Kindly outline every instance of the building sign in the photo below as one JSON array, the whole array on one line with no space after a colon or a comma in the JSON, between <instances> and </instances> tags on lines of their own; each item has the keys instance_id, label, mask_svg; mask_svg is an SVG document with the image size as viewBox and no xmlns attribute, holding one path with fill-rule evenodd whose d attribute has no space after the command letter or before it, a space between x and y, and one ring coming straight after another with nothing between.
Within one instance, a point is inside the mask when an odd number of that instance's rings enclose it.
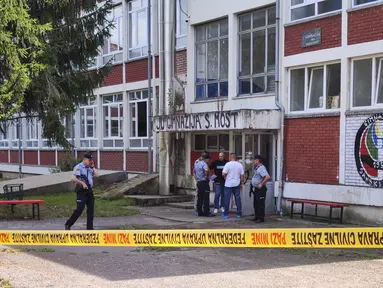
<instances>
[{"instance_id":1,"label":"building sign","mask_svg":"<svg viewBox=\"0 0 383 288\"><path fill-rule=\"evenodd\" d=\"M355 159L358 172L361 177L364 181L366 183L372 187L377 188L383 188L383 113L379 113L367 118L359 129L356 136L355 143Z\"/></svg>"},{"instance_id":2,"label":"building sign","mask_svg":"<svg viewBox=\"0 0 383 288\"><path fill-rule=\"evenodd\" d=\"M224 111L222 112L214 112L204 113L188 114L176 115L157 117L155 119L154 127L156 131L172 131L176 132L181 131L215 130L237 129L238 125L238 112L234 111Z\"/></svg>"},{"instance_id":3,"label":"building sign","mask_svg":"<svg viewBox=\"0 0 383 288\"><path fill-rule=\"evenodd\" d=\"M321 44L321 28L317 28L315 29L309 30L302 33L302 47L309 47L319 45Z\"/></svg>"}]
</instances>

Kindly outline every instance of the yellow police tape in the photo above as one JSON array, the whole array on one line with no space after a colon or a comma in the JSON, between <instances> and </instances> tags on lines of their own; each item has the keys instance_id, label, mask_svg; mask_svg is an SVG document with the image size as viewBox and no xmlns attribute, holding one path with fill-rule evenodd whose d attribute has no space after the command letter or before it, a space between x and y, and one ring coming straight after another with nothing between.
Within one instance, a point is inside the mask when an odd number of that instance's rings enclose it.
<instances>
[{"instance_id":1,"label":"yellow police tape","mask_svg":"<svg viewBox=\"0 0 383 288\"><path fill-rule=\"evenodd\" d=\"M33 245L56 246L143 246L204 247L271 248L293 247L298 248L383 248L383 228L329 228L325 229L238 229L216 230L154 230L82 231L0 231L0 245Z\"/></svg>"}]
</instances>

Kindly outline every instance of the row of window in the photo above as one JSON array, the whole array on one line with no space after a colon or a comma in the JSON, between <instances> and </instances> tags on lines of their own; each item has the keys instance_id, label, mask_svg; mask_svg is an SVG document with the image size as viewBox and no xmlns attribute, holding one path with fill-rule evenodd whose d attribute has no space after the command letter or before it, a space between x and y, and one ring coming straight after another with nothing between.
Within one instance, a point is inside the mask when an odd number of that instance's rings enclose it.
<instances>
[{"instance_id":1,"label":"row of window","mask_svg":"<svg viewBox=\"0 0 383 288\"><path fill-rule=\"evenodd\" d=\"M341 80L341 63L332 63L324 65L290 70L290 91L289 112L295 112L336 109L340 108ZM351 66L351 93L352 97L351 106L356 108L373 106L379 104L383 104L383 57L372 58L353 60Z\"/></svg>"},{"instance_id":2,"label":"row of window","mask_svg":"<svg viewBox=\"0 0 383 288\"><path fill-rule=\"evenodd\" d=\"M290 17L291 21L294 21L316 16L323 15L333 12L342 10L342 0L291 0L290 5ZM352 7L357 7L365 4L377 2L383 2L382 0L352 0Z\"/></svg>"},{"instance_id":3,"label":"row of window","mask_svg":"<svg viewBox=\"0 0 383 288\"><path fill-rule=\"evenodd\" d=\"M135 59L148 55L148 41L147 26L148 20L147 16L148 8L148 0L133 0L128 3L128 9L127 13L123 13L123 6L121 5L115 6L108 16L108 20L114 23L114 28L110 30L111 37L105 41L104 45L102 48L102 63L103 65L112 60L114 63L123 61L123 51L126 43L124 35L128 35L127 39L128 51L128 59ZM182 48L186 47L188 26L187 19L187 0L177 0L176 19L176 42L177 48ZM97 66L97 58L92 61L91 66ZM127 20L123 19L125 14L127 14ZM129 32L124 34L124 30Z\"/></svg>"},{"instance_id":4,"label":"row of window","mask_svg":"<svg viewBox=\"0 0 383 288\"><path fill-rule=\"evenodd\" d=\"M275 37L276 31L276 7L268 8L245 14L239 16L239 29L238 33L239 41L239 58L240 64L238 76L239 88L238 95L253 95L269 93L274 93L275 89L275 49L276 41ZM196 100L200 100L208 98L227 97L229 88L228 75L228 61L229 53L228 36L229 28L227 19L221 20L202 25L196 26L195 30L196 38L195 46L196 56L196 85L195 90Z\"/></svg>"},{"instance_id":5,"label":"row of window","mask_svg":"<svg viewBox=\"0 0 383 288\"><path fill-rule=\"evenodd\" d=\"M121 148L124 146L123 137L125 129L123 124L124 120L123 101L123 93L114 95L102 96L102 118L99 118L99 108L94 98L89 98L86 106L81 106L78 111L79 117L80 135L80 147L92 147L96 148L98 143L98 135L97 131L98 123L102 122L102 145L106 148ZM148 101L148 90L136 91L128 93L129 110L128 115L130 121L129 148L141 148L148 147L148 135L149 133L147 124L149 120ZM26 130L26 147L31 148L38 148L39 124L36 119L28 120L25 126ZM0 132L0 147L18 147L18 137L19 133L17 125L3 128L8 131L5 135ZM76 116L63 119L62 123L66 128L66 136L70 143L76 134L73 130L76 124ZM42 139L42 147L48 147L48 142Z\"/></svg>"}]
</instances>

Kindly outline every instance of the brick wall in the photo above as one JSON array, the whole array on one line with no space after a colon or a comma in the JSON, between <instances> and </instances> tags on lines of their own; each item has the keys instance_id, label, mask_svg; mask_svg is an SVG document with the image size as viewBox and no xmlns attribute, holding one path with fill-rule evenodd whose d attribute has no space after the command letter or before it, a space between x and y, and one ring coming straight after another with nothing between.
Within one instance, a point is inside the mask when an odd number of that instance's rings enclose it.
<instances>
[{"instance_id":1,"label":"brick wall","mask_svg":"<svg viewBox=\"0 0 383 288\"><path fill-rule=\"evenodd\" d=\"M136 172L148 172L148 153L146 152L135 152L129 151L127 152L126 153L126 169L127 171Z\"/></svg>"},{"instance_id":2,"label":"brick wall","mask_svg":"<svg viewBox=\"0 0 383 288\"><path fill-rule=\"evenodd\" d=\"M10 153L10 163L19 163L18 156L18 150L11 150Z\"/></svg>"},{"instance_id":3,"label":"brick wall","mask_svg":"<svg viewBox=\"0 0 383 288\"><path fill-rule=\"evenodd\" d=\"M126 63L126 83L128 83L140 81L147 80L148 70L148 63L147 58L139 60ZM159 76L159 57L155 57L156 77L157 79Z\"/></svg>"},{"instance_id":4,"label":"brick wall","mask_svg":"<svg viewBox=\"0 0 383 288\"><path fill-rule=\"evenodd\" d=\"M348 13L348 45L351 45L366 42L379 40L383 40L383 5L368 8L354 11Z\"/></svg>"},{"instance_id":5,"label":"brick wall","mask_svg":"<svg viewBox=\"0 0 383 288\"><path fill-rule=\"evenodd\" d=\"M123 65L121 64L119 65L114 65L112 68L112 69L105 79L102 86L109 86L113 85L122 84L123 82Z\"/></svg>"},{"instance_id":6,"label":"brick wall","mask_svg":"<svg viewBox=\"0 0 383 288\"><path fill-rule=\"evenodd\" d=\"M77 158L82 159L84 155L88 152L90 152L93 158L94 164L95 162L95 167L98 167L98 159L97 155L98 157L97 151L81 150L79 151L78 149L77 154Z\"/></svg>"},{"instance_id":7,"label":"brick wall","mask_svg":"<svg viewBox=\"0 0 383 288\"><path fill-rule=\"evenodd\" d=\"M357 115L350 115L346 117L346 134L345 169L345 183L346 185L370 187L362 178L359 174L358 171L355 160L355 143L357 132L363 124L366 119L372 115L361 114ZM382 170L377 172L378 177L375 178L376 180L383 179ZM379 150L378 160L382 161L382 155L383 149L381 153Z\"/></svg>"},{"instance_id":8,"label":"brick wall","mask_svg":"<svg viewBox=\"0 0 383 288\"><path fill-rule=\"evenodd\" d=\"M40 165L50 166L54 166L56 165L55 160L55 151L41 151L40 154Z\"/></svg>"},{"instance_id":9,"label":"brick wall","mask_svg":"<svg viewBox=\"0 0 383 288\"><path fill-rule=\"evenodd\" d=\"M37 150L31 151L24 150L24 164L29 165L38 165L38 152Z\"/></svg>"},{"instance_id":10,"label":"brick wall","mask_svg":"<svg viewBox=\"0 0 383 288\"><path fill-rule=\"evenodd\" d=\"M0 163L7 163L9 162L8 157L8 150L0 150Z\"/></svg>"},{"instance_id":11,"label":"brick wall","mask_svg":"<svg viewBox=\"0 0 383 288\"><path fill-rule=\"evenodd\" d=\"M123 152L121 151L103 151L101 152L100 153L100 169L109 170L114 170L119 171L123 170Z\"/></svg>"},{"instance_id":12,"label":"brick wall","mask_svg":"<svg viewBox=\"0 0 383 288\"><path fill-rule=\"evenodd\" d=\"M176 75L180 75L187 74L187 51L185 50L180 51L176 52L175 59L175 73Z\"/></svg>"},{"instance_id":13,"label":"brick wall","mask_svg":"<svg viewBox=\"0 0 383 288\"><path fill-rule=\"evenodd\" d=\"M285 28L285 56L288 56L308 52L315 51L323 49L327 49L341 46L341 15L336 15L334 16L328 17L312 21L294 25ZM302 48L302 33L315 28L321 28L321 45L314 46Z\"/></svg>"},{"instance_id":14,"label":"brick wall","mask_svg":"<svg viewBox=\"0 0 383 288\"><path fill-rule=\"evenodd\" d=\"M285 148L284 157L284 175L288 174L288 180L291 182L330 184L338 184L339 150L339 142L340 128L339 117L319 117L317 118L286 119L285 126L285 135L284 144Z\"/></svg>"}]
</instances>

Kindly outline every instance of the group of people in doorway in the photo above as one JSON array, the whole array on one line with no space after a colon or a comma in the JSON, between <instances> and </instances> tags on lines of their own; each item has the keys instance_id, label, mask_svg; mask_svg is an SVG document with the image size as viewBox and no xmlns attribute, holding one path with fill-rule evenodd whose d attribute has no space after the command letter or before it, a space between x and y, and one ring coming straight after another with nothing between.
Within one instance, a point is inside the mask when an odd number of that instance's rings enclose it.
<instances>
[{"instance_id":1,"label":"group of people in doorway","mask_svg":"<svg viewBox=\"0 0 383 288\"><path fill-rule=\"evenodd\" d=\"M236 209L236 218L242 218L242 213L241 192L243 189L245 171L243 165L239 162L235 153L230 153L229 160L226 160L223 152L219 153L219 158L210 164L210 156L208 152L204 151L199 159L195 161L193 172L197 187L195 201L195 214L201 217L215 217L220 211L222 214L222 219L229 219L230 202L233 195L235 200ZM269 173L263 163L263 157L257 154L253 159L254 170L251 181L249 194L253 197L254 215L254 220L258 223L264 222L265 214L265 204L267 188L266 184L270 179ZM212 214L210 211L210 181L214 182L213 188L214 190L214 210ZM210 175L213 169L214 174Z\"/></svg>"}]
</instances>

